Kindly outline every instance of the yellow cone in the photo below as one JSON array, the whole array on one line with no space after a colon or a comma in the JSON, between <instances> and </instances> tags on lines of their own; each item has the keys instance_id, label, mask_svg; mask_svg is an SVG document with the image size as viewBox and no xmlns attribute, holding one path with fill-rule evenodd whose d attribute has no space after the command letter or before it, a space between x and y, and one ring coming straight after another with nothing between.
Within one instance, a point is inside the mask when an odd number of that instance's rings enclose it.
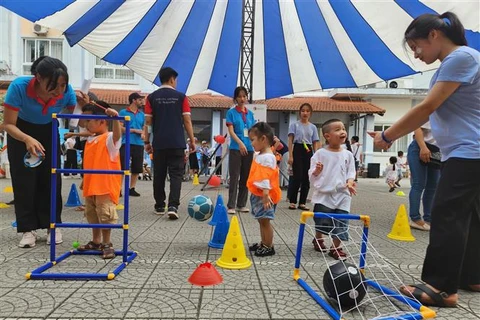
<instances>
[{"instance_id":1,"label":"yellow cone","mask_svg":"<svg viewBox=\"0 0 480 320\"><path fill-rule=\"evenodd\" d=\"M391 231L387 236L388 238L401 241L415 241L415 239L411 233L411 231L406 210L405 205L401 204L399 208L393 225Z\"/></svg>"},{"instance_id":2,"label":"yellow cone","mask_svg":"<svg viewBox=\"0 0 480 320\"><path fill-rule=\"evenodd\" d=\"M398 196L405 196L405 193L403 191L399 191L395 194Z\"/></svg>"},{"instance_id":3,"label":"yellow cone","mask_svg":"<svg viewBox=\"0 0 480 320\"><path fill-rule=\"evenodd\" d=\"M116 207L116 210L124 210L124 205L120 204L119 203Z\"/></svg>"},{"instance_id":4,"label":"yellow cone","mask_svg":"<svg viewBox=\"0 0 480 320\"><path fill-rule=\"evenodd\" d=\"M13 193L13 188L10 186L6 187L5 187L3 191L5 193Z\"/></svg>"},{"instance_id":5,"label":"yellow cone","mask_svg":"<svg viewBox=\"0 0 480 320\"><path fill-rule=\"evenodd\" d=\"M198 174L195 174L193 180L193 185L199 185L199 181Z\"/></svg>"},{"instance_id":6,"label":"yellow cone","mask_svg":"<svg viewBox=\"0 0 480 320\"><path fill-rule=\"evenodd\" d=\"M252 263L247 257L241 233L237 217L235 215L230 222L230 226L221 256L216 262L217 266L227 269L246 269L250 267Z\"/></svg>"},{"instance_id":7,"label":"yellow cone","mask_svg":"<svg viewBox=\"0 0 480 320\"><path fill-rule=\"evenodd\" d=\"M0 203L0 209L8 208L11 206L5 203Z\"/></svg>"}]
</instances>

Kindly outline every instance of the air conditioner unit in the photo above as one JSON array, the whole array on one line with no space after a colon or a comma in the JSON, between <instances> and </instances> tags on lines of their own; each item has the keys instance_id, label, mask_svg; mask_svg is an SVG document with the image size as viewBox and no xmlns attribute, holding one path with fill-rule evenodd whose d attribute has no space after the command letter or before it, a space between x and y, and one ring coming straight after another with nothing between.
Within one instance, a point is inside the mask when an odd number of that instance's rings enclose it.
<instances>
[{"instance_id":1,"label":"air conditioner unit","mask_svg":"<svg viewBox=\"0 0 480 320\"><path fill-rule=\"evenodd\" d=\"M43 26L39 24L33 24L33 26L32 28L34 33L38 35L46 35L48 33L49 29L48 27Z\"/></svg>"},{"instance_id":2,"label":"air conditioner unit","mask_svg":"<svg viewBox=\"0 0 480 320\"><path fill-rule=\"evenodd\" d=\"M390 81L388 84L388 88L395 89L399 88L399 82L397 81Z\"/></svg>"}]
</instances>

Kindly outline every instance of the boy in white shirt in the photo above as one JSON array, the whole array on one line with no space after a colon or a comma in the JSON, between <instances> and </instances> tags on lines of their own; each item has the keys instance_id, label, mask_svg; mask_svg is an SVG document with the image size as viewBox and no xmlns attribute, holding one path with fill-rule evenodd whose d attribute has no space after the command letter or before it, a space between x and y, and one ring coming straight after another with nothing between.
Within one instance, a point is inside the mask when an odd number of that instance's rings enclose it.
<instances>
[{"instance_id":1,"label":"boy in white shirt","mask_svg":"<svg viewBox=\"0 0 480 320\"><path fill-rule=\"evenodd\" d=\"M312 156L309 173L310 182L313 189L312 200L314 204L314 212L334 214L345 214L349 213L351 204L351 195L356 195L355 184L355 161L352 153L342 148L342 145L347 137L347 133L344 124L339 119L332 119L322 124L322 134L327 142L327 146L319 150ZM329 255L337 260L344 260L348 257L341 247L341 243L348 240L348 220L329 218L315 218L316 230L316 238L312 242L316 251L327 252L327 250ZM331 235L333 242L329 250L324 243L323 235Z\"/></svg>"}]
</instances>

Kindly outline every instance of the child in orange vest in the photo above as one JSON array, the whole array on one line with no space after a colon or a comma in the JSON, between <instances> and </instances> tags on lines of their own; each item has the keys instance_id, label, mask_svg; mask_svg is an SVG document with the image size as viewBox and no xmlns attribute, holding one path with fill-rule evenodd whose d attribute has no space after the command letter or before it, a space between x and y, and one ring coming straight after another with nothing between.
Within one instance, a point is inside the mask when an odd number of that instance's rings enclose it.
<instances>
[{"instance_id":1,"label":"child in orange vest","mask_svg":"<svg viewBox=\"0 0 480 320\"><path fill-rule=\"evenodd\" d=\"M249 137L255 151L259 152L252 161L252 164L247 182L247 187L251 193L251 207L253 216L258 220L260 226L261 242L253 245L249 247L250 251L255 251L255 256L269 256L275 254L273 243L273 228L270 221L274 219L276 204L280 201L281 195L281 191L279 185L279 171L276 158L272 151L271 147L274 142L274 137L272 128L266 122L257 122L249 131Z\"/></svg>"},{"instance_id":2,"label":"child in orange vest","mask_svg":"<svg viewBox=\"0 0 480 320\"><path fill-rule=\"evenodd\" d=\"M118 220L118 216L116 210L119 198L121 186L122 176L117 174L84 174L83 193L85 200L85 215L89 224L116 224ZM85 120L87 130L95 135L88 137L85 147L83 165L84 169L97 170L121 170L120 155L119 151L121 146L122 131L121 126L118 120L113 120L113 132L108 132L108 120ZM102 250L102 259L111 259L115 257L115 253L111 240L111 229L104 229L92 228L93 239L85 245L79 246L78 251L97 250ZM98 102L85 105L82 109L84 114L118 116L118 112L102 101L96 101Z\"/></svg>"}]
</instances>

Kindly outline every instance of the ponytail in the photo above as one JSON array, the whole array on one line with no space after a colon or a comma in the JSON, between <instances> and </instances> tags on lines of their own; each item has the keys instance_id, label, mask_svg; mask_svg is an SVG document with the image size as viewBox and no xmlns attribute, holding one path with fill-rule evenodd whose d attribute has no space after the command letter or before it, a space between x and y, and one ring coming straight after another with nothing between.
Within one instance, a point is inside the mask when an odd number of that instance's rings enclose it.
<instances>
[{"instance_id":1,"label":"ponytail","mask_svg":"<svg viewBox=\"0 0 480 320\"><path fill-rule=\"evenodd\" d=\"M446 12L440 15L436 14L423 14L413 20L407 28L404 35L405 36L404 40L405 44L408 40L427 39L432 30L439 30L456 45L463 46L467 46L467 41L465 35L465 30L457 15L451 12Z\"/></svg>"}]
</instances>

